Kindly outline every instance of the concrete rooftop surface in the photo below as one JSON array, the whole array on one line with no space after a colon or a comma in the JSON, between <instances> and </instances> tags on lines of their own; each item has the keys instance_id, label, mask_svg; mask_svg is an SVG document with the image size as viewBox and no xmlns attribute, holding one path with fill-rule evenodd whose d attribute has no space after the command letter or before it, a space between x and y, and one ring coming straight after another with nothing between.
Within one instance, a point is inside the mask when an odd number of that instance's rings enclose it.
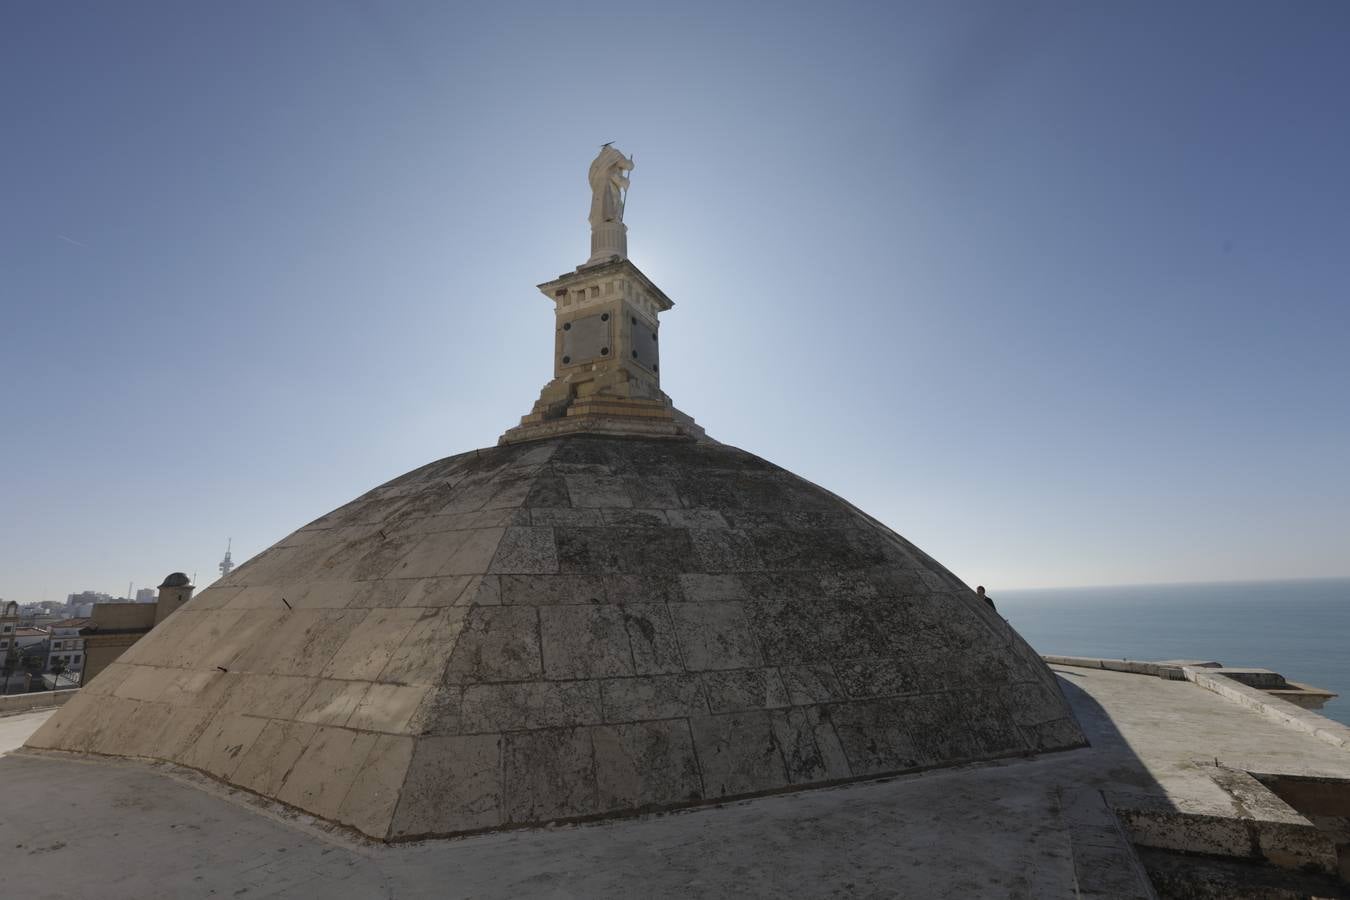
<instances>
[{"instance_id":1,"label":"concrete rooftop surface","mask_svg":"<svg viewBox=\"0 0 1350 900\"><path fill-rule=\"evenodd\" d=\"M1026 759L1000 761L742 801L656 816L390 845L361 841L294 811L171 765L22 751L0 758L7 807L0 824L6 894L29 898L102 897L326 897L330 898L728 896L875 897L1154 897L1136 845L1167 848L1175 840L1218 842L1207 851L1233 857L1247 850L1219 847L1230 824L1253 846L1267 835L1302 866L1327 848L1307 839L1306 822L1272 795L1244 785L1247 772L1345 781L1350 778L1350 752L1192 683L1127 673L1057 666L1055 672L1092 746ZM0 749L14 749L51 713L39 712L0 719ZM1339 896L1334 877L1318 876L1323 896Z\"/></svg>"}]
</instances>

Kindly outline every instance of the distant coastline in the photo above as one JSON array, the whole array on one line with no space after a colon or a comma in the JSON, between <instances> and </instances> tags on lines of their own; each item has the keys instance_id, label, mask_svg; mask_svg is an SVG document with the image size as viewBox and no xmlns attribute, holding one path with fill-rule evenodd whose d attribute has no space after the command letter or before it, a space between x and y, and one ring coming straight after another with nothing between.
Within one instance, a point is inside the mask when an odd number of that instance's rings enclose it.
<instances>
[{"instance_id":1,"label":"distant coastline","mask_svg":"<svg viewBox=\"0 0 1350 900\"><path fill-rule=\"evenodd\" d=\"M1350 725L1350 591L1350 577L1241 582L1204 582L1010 590L989 592L1000 612L1041 653L1141 659L1211 659L1235 666L1256 666L1274 669L1290 679L1335 691L1342 696L1319 711L1324 715Z\"/></svg>"},{"instance_id":2,"label":"distant coastline","mask_svg":"<svg viewBox=\"0 0 1350 900\"><path fill-rule=\"evenodd\" d=\"M1160 588L1225 587L1241 587L1262 588L1274 585L1283 585L1328 582L1350 582L1350 575L1338 575L1256 580L1211 580L1164 582L1152 582L1104 585L1080 585L1002 589L1000 593L1006 595L1026 595L1068 591L1138 591Z\"/></svg>"}]
</instances>

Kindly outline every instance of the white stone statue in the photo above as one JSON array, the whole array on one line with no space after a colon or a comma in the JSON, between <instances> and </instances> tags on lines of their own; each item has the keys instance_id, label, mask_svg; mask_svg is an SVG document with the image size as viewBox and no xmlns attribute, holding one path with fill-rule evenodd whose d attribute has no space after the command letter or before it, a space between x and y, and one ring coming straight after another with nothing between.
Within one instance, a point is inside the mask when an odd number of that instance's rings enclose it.
<instances>
[{"instance_id":1,"label":"white stone statue","mask_svg":"<svg viewBox=\"0 0 1350 900\"><path fill-rule=\"evenodd\" d=\"M634 161L626 156L607 142L589 168L589 181L593 195L589 219L593 228L607 222L622 222L624 206L629 179L625 174L634 168Z\"/></svg>"}]
</instances>

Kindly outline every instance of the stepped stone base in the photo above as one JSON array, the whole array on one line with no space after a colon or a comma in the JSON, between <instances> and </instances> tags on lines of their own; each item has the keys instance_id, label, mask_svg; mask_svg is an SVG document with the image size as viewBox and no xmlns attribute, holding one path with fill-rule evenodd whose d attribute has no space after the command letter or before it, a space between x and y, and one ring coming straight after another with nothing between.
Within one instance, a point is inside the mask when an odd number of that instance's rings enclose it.
<instances>
[{"instance_id":1,"label":"stepped stone base","mask_svg":"<svg viewBox=\"0 0 1350 900\"><path fill-rule=\"evenodd\" d=\"M563 415L550 414L548 409L541 411L536 403L536 411L522 418L522 424L504 433L498 442L503 445L566 435L589 433L614 436L689 438L704 441L710 440L692 418L675 409L667 397L661 400L629 399L606 396L596 396L573 401L565 405Z\"/></svg>"}]
</instances>

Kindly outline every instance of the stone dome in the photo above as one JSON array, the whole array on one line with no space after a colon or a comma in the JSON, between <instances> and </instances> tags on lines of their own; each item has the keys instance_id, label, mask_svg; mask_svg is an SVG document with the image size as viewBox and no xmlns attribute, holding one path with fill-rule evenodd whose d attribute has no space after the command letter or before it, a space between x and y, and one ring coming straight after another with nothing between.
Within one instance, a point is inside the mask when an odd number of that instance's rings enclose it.
<instances>
[{"instance_id":1,"label":"stone dome","mask_svg":"<svg viewBox=\"0 0 1350 900\"><path fill-rule=\"evenodd\" d=\"M628 814L1077 746L1084 740L1049 670L1025 642L961 581L913 545L836 496L743 450L695 440L576 435L469 452L432 463L369 492L292 534L202 592L141 640L50 719L29 746L172 761L380 839L403 839Z\"/></svg>"},{"instance_id":2,"label":"stone dome","mask_svg":"<svg viewBox=\"0 0 1350 900\"><path fill-rule=\"evenodd\" d=\"M190 580L186 574L181 572L175 572L167 575L159 588L165 588L182 587L190 585Z\"/></svg>"}]
</instances>

